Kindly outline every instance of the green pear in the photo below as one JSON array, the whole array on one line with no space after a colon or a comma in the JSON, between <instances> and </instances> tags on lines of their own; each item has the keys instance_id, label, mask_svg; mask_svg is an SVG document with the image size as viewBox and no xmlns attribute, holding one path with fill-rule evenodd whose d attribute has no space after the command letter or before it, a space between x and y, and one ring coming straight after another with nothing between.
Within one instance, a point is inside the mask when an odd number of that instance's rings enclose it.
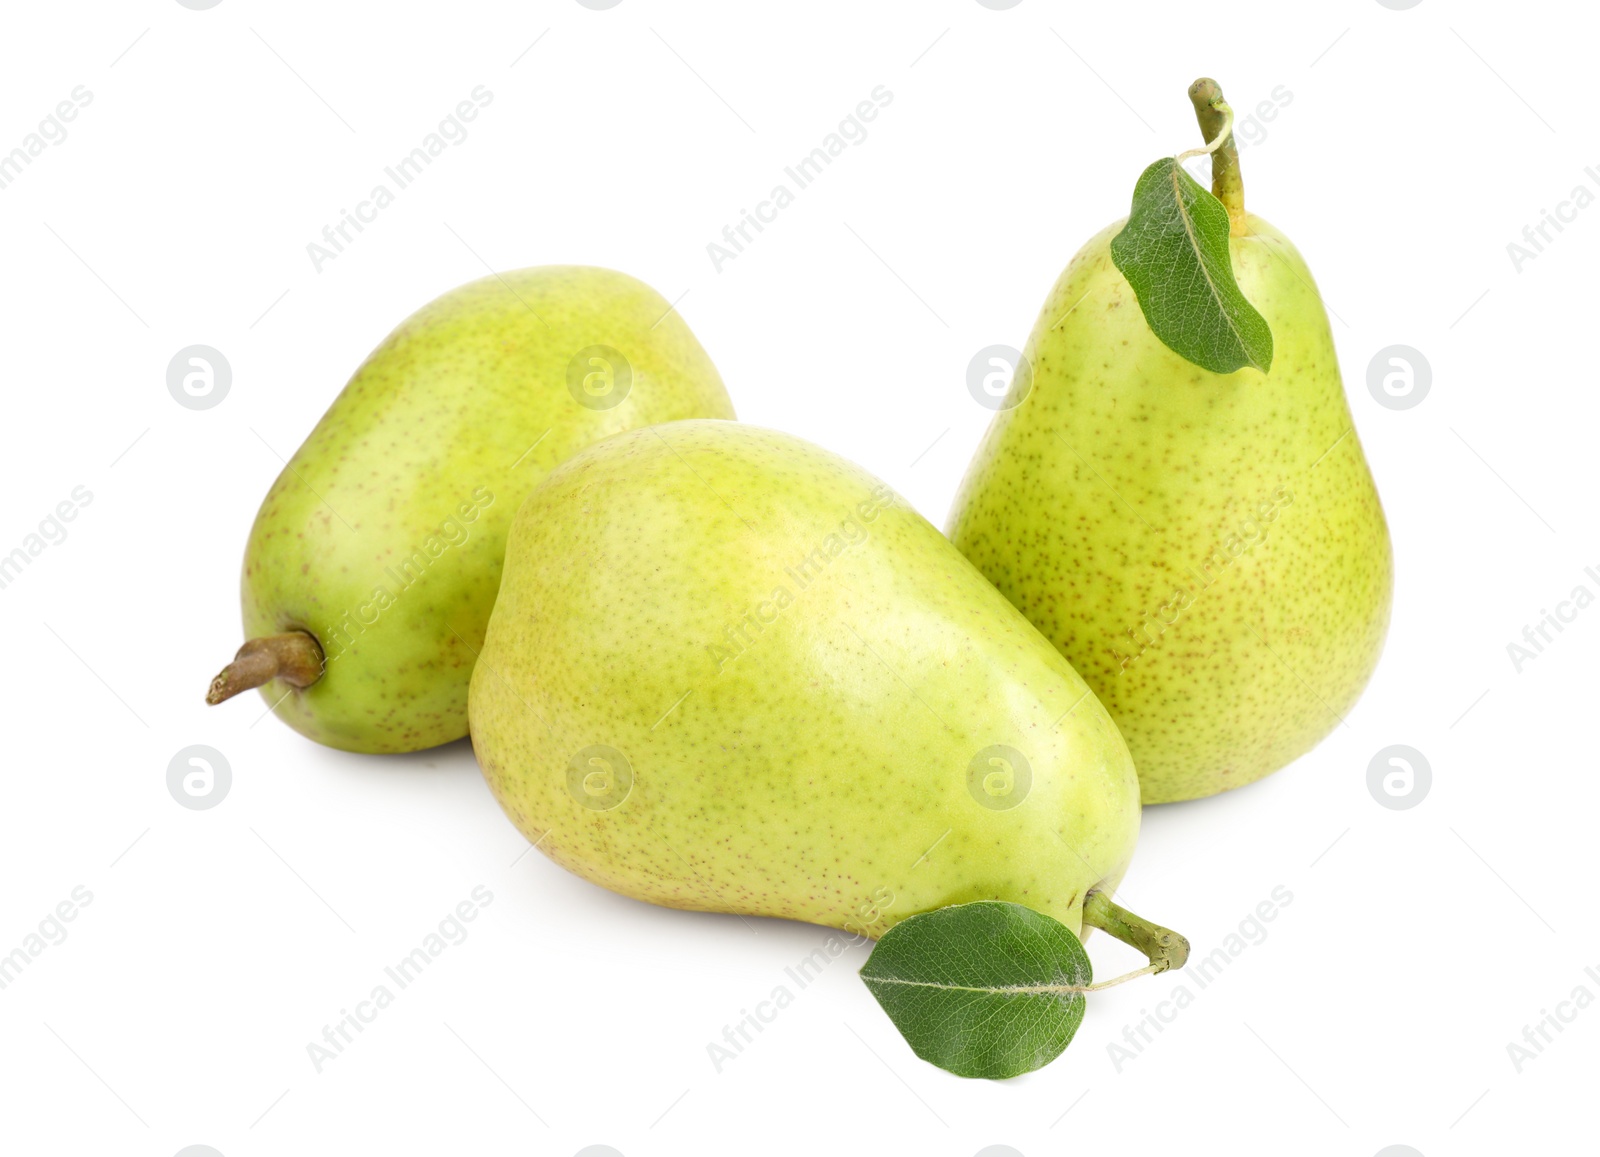
<instances>
[{"instance_id":1,"label":"green pear","mask_svg":"<svg viewBox=\"0 0 1600 1157\"><path fill-rule=\"evenodd\" d=\"M734 418L734 412L716 368L681 318L659 294L630 276L594 267L540 267L484 278L448 292L409 317L368 357L272 486L260 509L246 547L242 588L246 645L212 685L210 703L258 685L281 719L317 742L357 752L399 752L431 747L466 735L468 682L498 590L508 528L522 499L558 464L584 445L622 430L680 418Z\"/></svg>"},{"instance_id":2,"label":"green pear","mask_svg":"<svg viewBox=\"0 0 1600 1157\"><path fill-rule=\"evenodd\" d=\"M882 482L840 457L786 434L730 423L686 421L620 434L586 449L553 472L520 509L508 541L505 576L471 688L472 740L486 779L511 821L547 856L586 879L628 896L675 908L792 918L875 938L904 917L961 902L996 899L1024 904L1081 933L1085 896L1107 894L1124 874L1140 824L1135 770L1115 725L1074 670L937 531Z\"/></svg>"},{"instance_id":3,"label":"green pear","mask_svg":"<svg viewBox=\"0 0 1600 1157\"><path fill-rule=\"evenodd\" d=\"M1227 150L1216 158L1217 194L1230 212L1230 253L1239 288L1271 326L1274 348L1269 372L1210 373L1173 352L1151 332L1131 286L1113 262L1110 244L1122 221L1097 234L1074 257L1049 293L1024 351L1032 388L996 414L955 497L947 528L953 542L1081 673L1115 719L1133 754L1146 804L1202 797L1256 781L1304 754L1341 721L1374 671L1389 621L1393 564L1385 518L1346 403L1326 311L1304 259L1283 234L1243 208L1236 156Z\"/></svg>"}]
</instances>

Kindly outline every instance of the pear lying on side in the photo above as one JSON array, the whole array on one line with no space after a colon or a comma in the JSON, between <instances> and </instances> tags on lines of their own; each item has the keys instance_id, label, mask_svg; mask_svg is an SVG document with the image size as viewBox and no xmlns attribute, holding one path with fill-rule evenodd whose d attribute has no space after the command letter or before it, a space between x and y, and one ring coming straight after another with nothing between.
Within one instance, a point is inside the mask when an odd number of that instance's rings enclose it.
<instances>
[{"instance_id":1,"label":"pear lying on side","mask_svg":"<svg viewBox=\"0 0 1600 1157\"><path fill-rule=\"evenodd\" d=\"M557 863L611 890L669 907L793 918L875 937L906 916L981 898L1019 902L1080 932L1086 893L1112 890L1129 864L1140 819L1134 766L1112 720L1073 669L942 536L883 483L840 457L788 435L729 423L687 421L623 433L586 449L552 473L523 505L512 527L503 582L471 688L472 741L489 785L515 826Z\"/></svg>"},{"instance_id":2,"label":"pear lying on side","mask_svg":"<svg viewBox=\"0 0 1600 1157\"><path fill-rule=\"evenodd\" d=\"M1270 371L1207 372L1155 337L1110 249L1122 221L1099 233L1074 257L1049 294L1025 350L1033 387L1018 405L997 412L955 499L948 525L952 541L1067 657L1109 709L1134 755L1146 804L1202 797L1257 780L1304 754L1334 727L1359 696L1377 662L1389 619L1393 567L1386 523L1343 391L1326 312L1304 259L1279 231L1244 209L1231 142L1216 158L1217 193L1231 216L1230 256L1239 287L1271 328ZM1220 91L1199 81L1191 93L1208 124L1203 98Z\"/></svg>"},{"instance_id":3,"label":"pear lying on side","mask_svg":"<svg viewBox=\"0 0 1600 1157\"><path fill-rule=\"evenodd\" d=\"M467 734L467 684L497 592L508 527L521 501L552 468L580 447L620 430L686 417L734 418L734 411L715 367L682 320L661 296L631 276L593 267L541 267L489 277L458 287L410 316L369 356L270 489L249 536L242 582L245 633L252 638L212 686L209 703L258 685L281 719L316 741L356 752L400 752L430 747Z\"/></svg>"}]
</instances>

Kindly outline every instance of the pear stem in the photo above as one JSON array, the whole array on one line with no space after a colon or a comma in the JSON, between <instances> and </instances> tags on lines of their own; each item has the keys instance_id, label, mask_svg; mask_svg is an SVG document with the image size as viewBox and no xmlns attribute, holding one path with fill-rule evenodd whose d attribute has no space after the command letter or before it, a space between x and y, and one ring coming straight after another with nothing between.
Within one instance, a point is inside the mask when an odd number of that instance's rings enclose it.
<instances>
[{"instance_id":1,"label":"pear stem","mask_svg":"<svg viewBox=\"0 0 1600 1157\"><path fill-rule=\"evenodd\" d=\"M283 634L251 639L240 648L233 661L214 678L206 696L206 702L214 706L246 690L263 685L276 678L296 688L308 687L320 678L325 667L324 653L317 640L306 631L294 631Z\"/></svg>"},{"instance_id":2,"label":"pear stem","mask_svg":"<svg viewBox=\"0 0 1600 1157\"><path fill-rule=\"evenodd\" d=\"M1245 215L1242 180L1236 143L1233 134L1233 111L1224 99L1219 85L1212 79L1203 77L1195 81L1188 90L1204 138L1212 155L1212 191L1228 211L1231 233L1237 236L1245 233Z\"/></svg>"},{"instance_id":3,"label":"pear stem","mask_svg":"<svg viewBox=\"0 0 1600 1157\"><path fill-rule=\"evenodd\" d=\"M1107 980L1084 985L1027 985L1008 988L1007 992L1026 994L1075 994L1101 991L1147 975L1153 975L1185 965L1190 949L1187 939L1179 934L1138 917L1117 905L1102 892L1091 892L1084 901L1083 923L1102 930L1142 952L1150 962L1147 966Z\"/></svg>"},{"instance_id":4,"label":"pear stem","mask_svg":"<svg viewBox=\"0 0 1600 1157\"><path fill-rule=\"evenodd\" d=\"M1191 949L1186 938L1175 932L1140 918L1117 905L1103 892L1091 892L1086 898L1083 910L1083 923L1103 931L1143 953L1149 961L1149 967L1107 984L1145 974L1154 974L1184 966Z\"/></svg>"}]
</instances>

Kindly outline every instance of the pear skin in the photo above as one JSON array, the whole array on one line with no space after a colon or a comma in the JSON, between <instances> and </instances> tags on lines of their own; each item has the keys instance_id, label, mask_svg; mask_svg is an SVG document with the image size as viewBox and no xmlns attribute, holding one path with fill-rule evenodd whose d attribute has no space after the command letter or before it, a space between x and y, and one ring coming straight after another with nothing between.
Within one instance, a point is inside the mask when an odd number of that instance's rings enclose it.
<instances>
[{"instance_id":1,"label":"pear skin","mask_svg":"<svg viewBox=\"0 0 1600 1157\"><path fill-rule=\"evenodd\" d=\"M838 456L785 434L729 423L686 421L620 434L577 453L532 494L513 522L501 590L471 687L472 740L486 779L511 821L546 855L588 881L666 907L799 919L874 938L905 917L963 901L1006 900L1029 906L1081 933L1085 894L1115 887L1132 855L1140 814L1134 767L1111 719L1072 668L935 529L878 479Z\"/></svg>"},{"instance_id":2,"label":"pear skin","mask_svg":"<svg viewBox=\"0 0 1600 1157\"><path fill-rule=\"evenodd\" d=\"M621 430L682 417L734 418L733 409L717 371L682 319L657 292L626 274L586 267L541 267L488 277L452 290L409 317L368 357L272 486L257 516L246 547L242 584L246 649L213 688L214 702L260 676L276 674L261 690L280 718L315 741L357 752L401 752L431 747L466 735L468 682L497 593L508 528L523 497L576 449ZM267 653L286 643L293 656Z\"/></svg>"},{"instance_id":3,"label":"pear skin","mask_svg":"<svg viewBox=\"0 0 1600 1157\"><path fill-rule=\"evenodd\" d=\"M1033 386L1019 405L997 412L958 492L947 524L952 541L1081 673L1115 719L1134 757L1146 804L1191 799L1246 785L1287 765L1340 724L1374 671L1389 622L1393 564L1386 522L1345 398L1326 312L1304 259L1282 234L1254 214L1244 214L1229 243L1238 285L1271 326L1276 349L1269 372L1208 373L1157 340L1108 249L1121 221L1089 241L1062 273L1044 304L1026 349Z\"/></svg>"}]
</instances>

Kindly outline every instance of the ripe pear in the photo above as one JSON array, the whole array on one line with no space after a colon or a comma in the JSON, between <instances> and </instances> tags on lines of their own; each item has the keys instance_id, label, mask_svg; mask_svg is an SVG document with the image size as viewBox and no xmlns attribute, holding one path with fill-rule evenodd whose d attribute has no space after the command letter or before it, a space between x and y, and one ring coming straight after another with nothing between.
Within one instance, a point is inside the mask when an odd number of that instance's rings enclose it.
<instances>
[{"instance_id":1,"label":"ripe pear","mask_svg":"<svg viewBox=\"0 0 1600 1157\"><path fill-rule=\"evenodd\" d=\"M1047 297L1024 352L1032 389L996 413L956 495L947 530L956 547L1071 661L1114 717L1133 754L1146 804L1202 797L1253 782L1298 758L1341 722L1374 671L1389 621L1393 565L1386 522L1345 398L1326 310L1304 259L1282 233L1244 208L1232 143L1215 158L1217 193L1231 216L1230 253L1239 288L1271 326L1274 348L1269 372L1210 373L1180 356L1153 335L1130 283L1113 263L1111 244L1123 221L1100 232L1070 262Z\"/></svg>"},{"instance_id":2,"label":"ripe pear","mask_svg":"<svg viewBox=\"0 0 1600 1157\"><path fill-rule=\"evenodd\" d=\"M1081 933L1085 895L1110 893L1127 868L1139 824L1134 766L1110 717L1070 666L937 531L882 482L844 459L792 436L737 424L688 420L620 434L577 453L531 495L512 524L503 583L471 686L472 743L490 787L511 820L547 856L586 879L626 895L669 907L799 919L873 938L912 914L970 900L1023 903Z\"/></svg>"},{"instance_id":3,"label":"ripe pear","mask_svg":"<svg viewBox=\"0 0 1600 1157\"><path fill-rule=\"evenodd\" d=\"M210 703L257 685L281 719L317 742L357 752L398 752L427 748L467 734L467 686L497 592L508 527L522 499L561 461L593 441L625 429L680 418L734 418L733 406L709 357L668 301L633 277L605 269L551 266L491 276L456 288L411 315L369 356L276 480L260 508L246 547L242 585L246 645L211 687Z\"/></svg>"}]
</instances>

